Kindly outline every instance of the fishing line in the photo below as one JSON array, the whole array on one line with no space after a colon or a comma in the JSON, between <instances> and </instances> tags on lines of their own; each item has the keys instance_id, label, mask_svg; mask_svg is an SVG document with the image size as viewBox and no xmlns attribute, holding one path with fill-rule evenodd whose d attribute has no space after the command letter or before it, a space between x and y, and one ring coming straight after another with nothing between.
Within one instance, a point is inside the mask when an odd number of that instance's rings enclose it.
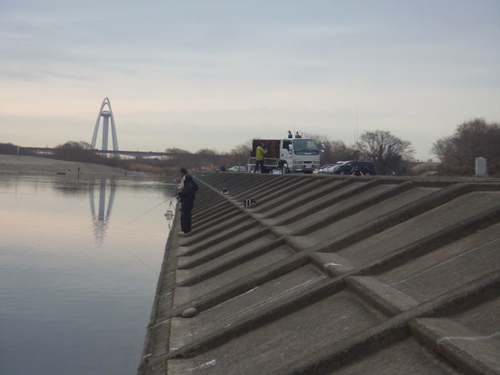
<instances>
[{"instance_id":1,"label":"fishing line","mask_svg":"<svg viewBox=\"0 0 500 375\"><path fill-rule=\"evenodd\" d=\"M173 199L176 197L171 197L167 199L138 216L126 224L122 226L122 228L127 225L144 215L162 204L168 201L170 201L168 205L168 207L174 206L173 205ZM128 253L150 270L157 275L158 275L158 273L135 254L132 251L126 250ZM170 228L170 223L169 225L169 230Z\"/></svg>"},{"instance_id":2,"label":"fishing line","mask_svg":"<svg viewBox=\"0 0 500 375\"><path fill-rule=\"evenodd\" d=\"M155 274L158 275L158 272L153 269L141 259L138 257L132 252L128 250L125 250L130 254L137 260L150 270Z\"/></svg>"},{"instance_id":3,"label":"fishing line","mask_svg":"<svg viewBox=\"0 0 500 375\"><path fill-rule=\"evenodd\" d=\"M138 216L122 226L122 228L136 220L164 203L170 200L169 207L172 206L172 199L176 197L171 197L161 202L155 206L143 213Z\"/></svg>"},{"instance_id":4,"label":"fishing line","mask_svg":"<svg viewBox=\"0 0 500 375\"><path fill-rule=\"evenodd\" d=\"M155 198L146 204L142 206L141 205L141 210L146 207L148 206L157 200L161 198L162 197L157 197Z\"/></svg>"}]
</instances>

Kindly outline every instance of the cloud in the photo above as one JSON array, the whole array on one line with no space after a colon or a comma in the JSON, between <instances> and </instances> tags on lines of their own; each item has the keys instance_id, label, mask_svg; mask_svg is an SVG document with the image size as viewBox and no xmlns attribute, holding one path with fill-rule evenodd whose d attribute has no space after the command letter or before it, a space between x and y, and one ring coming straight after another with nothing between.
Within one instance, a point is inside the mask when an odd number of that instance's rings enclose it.
<instances>
[{"instance_id":1,"label":"cloud","mask_svg":"<svg viewBox=\"0 0 500 375\"><path fill-rule=\"evenodd\" d=\"M497 21L500 7L497 1L439 1L421 0L414 2L386 1L363 1L337 2L317 0L308 3L284 1L162 1L142 3L126 1L86 2L82 3L48 0L43 2L6 0L0 6L0 126L2 139L33 147L33 141L53 146L68 140L90 140L98 110L104 97L110 98L115 114L120 147L161 149L176 147L192 150L211 148L227 151L252 137L279 137L291 128L351 142L356 120L360 130L387 130L404 139L414 140L417 151L426 156L436 136L451 134L457 125L476 116L498 121L500 49L496 40L500 28ZM44 129L36 137L18 129Z\"/></svg>"}]
</instances>

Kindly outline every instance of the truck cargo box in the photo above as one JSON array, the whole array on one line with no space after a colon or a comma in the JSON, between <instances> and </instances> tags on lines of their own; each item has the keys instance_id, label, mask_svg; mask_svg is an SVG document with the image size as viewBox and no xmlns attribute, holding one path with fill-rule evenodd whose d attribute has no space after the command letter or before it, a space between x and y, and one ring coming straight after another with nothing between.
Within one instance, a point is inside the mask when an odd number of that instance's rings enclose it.
<instances>
[{"instance_id":1,"label":"truck cargo box","mask_svg":"<svg viewBox=\"0 0 500 375\"><path fill-rule=\"evenodd\" d=\"M259 146L261 142L264 143L264 148L268 150L267 155L266 153L266 158L280 158L280 140L278 139L254 139L252 142L252 146L251 157L255 157L256 155L256 150L258 146Z\"/></svg>"}]
</instances>

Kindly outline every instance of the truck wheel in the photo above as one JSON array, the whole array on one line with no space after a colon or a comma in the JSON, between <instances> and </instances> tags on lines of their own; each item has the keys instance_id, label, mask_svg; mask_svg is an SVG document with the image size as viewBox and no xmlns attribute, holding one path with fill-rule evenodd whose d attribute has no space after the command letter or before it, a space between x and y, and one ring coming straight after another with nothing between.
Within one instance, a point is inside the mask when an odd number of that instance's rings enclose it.
<instances>
[{"instance_id":1,"label":"truck wheel","mask_svg":"<svg viewBox=\"0 0 500 375\"><path fill-rule=\"evenodd\" d=\"M290 172L289 171L287 163L283 163L282 166L282 174L286 174Z\"/></svg>"}]
</instances>

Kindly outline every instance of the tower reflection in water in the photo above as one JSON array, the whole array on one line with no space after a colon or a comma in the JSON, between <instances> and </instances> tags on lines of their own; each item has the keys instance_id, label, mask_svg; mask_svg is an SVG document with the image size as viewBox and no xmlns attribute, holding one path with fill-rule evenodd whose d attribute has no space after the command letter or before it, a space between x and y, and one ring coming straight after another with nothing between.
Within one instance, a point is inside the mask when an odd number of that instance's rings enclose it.
<instances>
[{"instance_id":1,"label":"tower reflection in water","mask_svg":"<svg viewBox=\"0 0 500 375\"><path fill-rule=\"evenodd\" d=\"M99 183L91 184L89 191L90 206L93 223L93 228L97 246L103 243L107 228L108 222L110 218L113 206L116 189L116 184L113 180L109 180L102 177ZM96 213L95 200L95 196L98 189L99 195L97 205L97 211Z\"/></svg>"}]
</instances>

